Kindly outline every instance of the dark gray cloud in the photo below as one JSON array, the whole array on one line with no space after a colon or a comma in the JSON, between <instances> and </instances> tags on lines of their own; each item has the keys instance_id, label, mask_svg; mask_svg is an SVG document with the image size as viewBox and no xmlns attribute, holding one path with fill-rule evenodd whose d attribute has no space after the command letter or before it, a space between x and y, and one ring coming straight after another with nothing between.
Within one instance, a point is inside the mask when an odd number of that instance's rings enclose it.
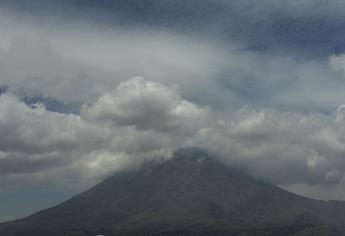
<instances>
[{"instance_id":1,"label":"dark gray cloud","mask_svg":"<svg viewBox=\"0 0 345 236\"><path fill-rule=\"evenodd\" d=\"M330 53L341 53L344 49L343 43L344 39L342 32L345 22L343 17L345 5L343 1L337 0L326 1L322 0L305 0L294 2L267 0L254 1L250 0L203 0L196 2L192 0L179 1L171 0L160 1L156 0L148 0L144 2L139 0L119 0L111 1L107 0L95 1L82 0L76 1L58 1L54 0L24 1L16 0L14 1L2 1L0 5L3 9L24 13L30 16L42 16L49 22L53 18L69 23L75 20L101 23L110 29L114 24L121 27L156 28L199 33L202 36L206 35L219 38L245 41L252 49L271 50L285 48L286 52L293 50L295 52L305 51L304 56L326 55Z\"/></svg>"}]
</instances>

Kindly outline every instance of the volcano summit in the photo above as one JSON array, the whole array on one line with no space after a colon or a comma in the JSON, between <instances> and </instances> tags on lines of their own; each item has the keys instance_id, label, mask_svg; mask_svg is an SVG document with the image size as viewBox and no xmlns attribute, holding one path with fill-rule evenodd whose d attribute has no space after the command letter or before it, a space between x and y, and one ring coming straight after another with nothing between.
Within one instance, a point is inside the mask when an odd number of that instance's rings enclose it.
<instances>
[{"instance_id":1,"label":"volcano summit","mask_svg":"<svg viewBox=\"0 0 345 236\"><path fill-rule=\"evenodd\" d=\"M252 178L234 169L229 168L199 149L189 148L177 150L171 159L163 161L152 161L144 163L138 170L118 173L105 180L91 189L72 198L64 203L22 219L0 225L0 232L1 236L92 235L99 234L110 235L143 234L153 235L157 233L171 235L202 235L212 232L218 235L239 235L245 231L249 235L259 235L263 232L273 235L278 232L282 235L293 235L297 232L307 232L308 230L325 231L327 235L342 235L334 228L342 225L345 221L345 203L332 201L328 202L309 199L291 193L273 185Z\"/></svg>"}]
</instances>

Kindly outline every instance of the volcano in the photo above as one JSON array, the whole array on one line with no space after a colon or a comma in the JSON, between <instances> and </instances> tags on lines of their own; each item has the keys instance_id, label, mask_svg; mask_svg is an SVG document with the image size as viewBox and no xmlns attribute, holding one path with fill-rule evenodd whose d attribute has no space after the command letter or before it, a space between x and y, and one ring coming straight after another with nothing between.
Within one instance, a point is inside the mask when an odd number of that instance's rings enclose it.
<instances>
[{"instance_id":1,"label":"volcano","mask_svg":"<svg viewBox=\"0 0 345 236\"><path fill-rule=\"evenodd\" d=\"M235 169L227 167L215 158L203 151L195 148L178 149L171 159L145 162L139 169L117 173L89 190L74 197L54 207L42 211L23 219L0 224L0 236L52 236L73 235L77 236L96 235L229 235L343 235L335 228L345 226L345 203L337 201L322 201L310 199L291 193L271 184L253 178Z\"/></svg>"}]
</instances>

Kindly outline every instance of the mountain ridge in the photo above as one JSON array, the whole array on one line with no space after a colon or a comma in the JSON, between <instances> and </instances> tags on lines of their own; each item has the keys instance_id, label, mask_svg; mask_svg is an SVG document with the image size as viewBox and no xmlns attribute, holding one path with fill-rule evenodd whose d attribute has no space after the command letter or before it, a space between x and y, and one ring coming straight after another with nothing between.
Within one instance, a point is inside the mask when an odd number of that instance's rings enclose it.
<instances>
[{"instance_id":1,"label":"mountain ridge","mask_svg":"<svg viewBox=\"0 0 345 236\"><path fill-rule=\"evenodd\" d=\"M193 148L177 149L171 159L163 161L147 162L140 169L117 173L89 190L74 197L56 206L22 219L0 225L0 235L4 236L59 235L80 229L92 231L131 233L142 232L152 233L181 231L186 232L234 231L242 229L270 228L281 227L288 225L334 225L341 226L345 220L345 202L331 202L309 199L289 192L278 187L250 177L237 170L226 167L221 163L202 150Z\"/></svg>"}]
</instances>

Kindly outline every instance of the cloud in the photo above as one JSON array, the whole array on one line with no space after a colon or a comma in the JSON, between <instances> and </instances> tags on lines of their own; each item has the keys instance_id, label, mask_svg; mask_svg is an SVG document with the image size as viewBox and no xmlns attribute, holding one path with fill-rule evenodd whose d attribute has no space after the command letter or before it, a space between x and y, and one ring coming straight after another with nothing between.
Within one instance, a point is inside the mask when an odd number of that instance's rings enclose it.
<instances>
[{"instance_id":1,"label":"cloud","mask_svg":"<svg viewBox=\"0 0 345 236\"><path fill-rule=\"evenodd\" d=\"M345 56L344 54L341 54L337 55L331 55L329 58L329 62L330 68L336 71L344 72L345 70Z\"/></svg>"},{"instance_id":2,"label":"cloud","mask_svg":"<svg viewBox=\"0 0 345 236\"><path fill-rule=\"evenodd\" d=\"M3 136L0 142L0 156L1 170L0 175L31 173L48 170L69 165L74 162L78 153L84 153L96 148L98 142L105 138L103 133L101 137L96 133L100 131L94 125L85 123L77 115L57 113L48 111L40 104L30 107L20 100L15 95L8 93L0 95L0 129Z\"/></svg>"},{"instance_id":3,"label":"cloud","mask_svg":"<svg viewBox=\"0 0 345 236\"><path fill-rule=\"evenodd\" d=\"M272 53L253 49L244 43L236 43L232 40L222 41L217 36L201 37L199 33L172 32L154 28L137 28L130 30L123 27L113 26L105 29L94 23L73 21L69 24L58 21L50 21L45 25L41 24L35 19L10 13L0 16L0 33L5 36L1 39L0 58L0 66L1 72L0 87L9 87L19 96L42 97L56 100L66 105L88 103L93 103L100 97L112 91L125 79L132 78L139 75L170 86L177 85L185 98L192 102L211 107L218 111L234 111L246 105L257 107L270 107L285 111L308 112L333 112L345 99L342 91L345 86L344 75L334 68L333 57L319 58L304 58L302 54L297 56L281 51ZM315 91L323 90L315 97Z\"/></svg>"},{"instance_id":4,"label":"cloud","mask_svg":"<svg viewBox=\"0 0 345 236\"><path fill-rule=\"evenodd\" d=\"M36 96L47 97L57 100L66 104L78 102L93 102L101 96L111 91L125 79L140 75L147 78L168 84L177 84L185 89L188 96L198 97L198 90L207 93L207 97L212 97L217 88L209 79L214 76L222 65L222 49L218 46L217 42L211 43L207 40L200 39L196 42L194 37L182 34L176 35L162 30L146 29L130 30L117 27L106 30L94 27L91 23L74 22L67 26L63 23L59 22L48 23L44 25L29 17L21 17L15 14L5 13L0 18L0 34L5 35L0 41L0 68L2 72L0 82L1 87L8 86L20 96ZM208 101L205 96L204 102ZM235 45L228 48L236 47Z\"/></svg>"},{"instance_id":5,"label":"cloud","mask_svg":"<svg viewBox=\"0 0 345 236\"><path fill-rule=\"evenodd\" d=\"M221 122L215 126L202 129L198 132L194 138L190 140L191 144L205 148L218 155L220 159L232 166L236 166L252 175L259 177L279 185L286 186L302 183L309 186L322 185L326 186L339 184L344 179L344 145L345 139L343 126L344 120L332 115L312 114L306 115L288 112L282 112L270 109L266 109L258 110L245 108L240 110L227 122Z\"/></svg>"},{"instance_id":6,"label":"cloud","mask_svg":"<svg viewBox=\"0 0 345 236\"><path fill-rule=\"evenodd\" d=\"M174 149L184 146L195 146L205 149L213 154L227 165L238 168L254 176L285 187L298 190L300 185L308 185L316 194L331 186L338 189L345 177L345 161L344 157L345 131L341 105L336 114L282 112L275 109L254 109L246 107L226 116L212 112L207 108L183 99L177 88L136 77L120 84L114 91L102 96L92 104L83 106L80 115L66 114L49 111L39 104L30 107L10 93L0 95L0 131L6 135L0 142L1 151L0 156L1 174L5 179L13 181L46 181L68 186L87 186L110 174L119 170L139 166L142 161L148 158L168 158ZM335 196L345 196L339 190ZM325 197L325 193L313 197Z\"/></svg>"},{"instance_id":7,"label":"cloud","mask_svg":"<svg viewBox=\"0 0 345 236\"><path fill-rule=\"evenodd\" d=\"M27 105L14 94L9 92L0 95L0 131L4 136L0 142L0 174L4 179L11 179L56 182L60 184L65 184L79 182L89 184L120 169L138 166L146 158L164 157L168 158L172 150L184 144L184 137L192 134L200 127L206 123L209 114L207 108L201 107L181 98L177 88L168 87L156 82L147 81L142 78L135 78L121 84L112 93L102 96L93 105L84 105L80 115L59 113L47 110L42 104Z\"/></svg>"},{"instance_id":8,"label":"cloud","mask_svg":"<svg viewBox=\"0 0 345 236\"><path fill-rule=\"evenodd\" d=\"M173 132L191 130L192 131L206 121L208 116L208 110L205 108L201 108L190 102L181 98L180 94L174 89L165 86L156 82L147 81L140 77L137 77L126 82L120 84L113 94L107 94L101 97L96 103L91 106L83 108L81 112L82 116L92 120L98 120L101 122L110 122L116 125L125 126L134 126L139 130L152 130L164 132Z\"/></svg>"},{"instance_id":9,"label":"cloud","mask_svg":"<svg viewBox=\"0 0 345 236\"><path fill-rule=\"evenodd\" d=\"M255 1L251 0L220 0L212 1L204 0L196 2L192 0L186 0L182 2L177 2L173 0L167 0L163 3L157 0L153 0L145 3L136 0L132 1L100 1L96 3L68 1L63 2L54 0L44 1L35 1L35 4L15 0L11 1L1 1L0 8L7 12L14 12L23 16L34 18L39 18L38 23L42 18L46 24L56 21L67 23L67 27L76 22L86 22L96 28L95 24L101 24L102 29L115 27L131 28L136 30L144 28L149 29L155 28L173 32L193 32L199 34L199 38L210 37L218 37L226 40L230 39L248 43L253 50L260 49L271 51L284 49L285 53L300 54L307 56L324 56L328 54L344 50L342 43L344 38L341 32L344 25L343 17L345 4L340 0L306 0L286 2L282 1L268 0Z\"/></svg>"}]
</instances>

